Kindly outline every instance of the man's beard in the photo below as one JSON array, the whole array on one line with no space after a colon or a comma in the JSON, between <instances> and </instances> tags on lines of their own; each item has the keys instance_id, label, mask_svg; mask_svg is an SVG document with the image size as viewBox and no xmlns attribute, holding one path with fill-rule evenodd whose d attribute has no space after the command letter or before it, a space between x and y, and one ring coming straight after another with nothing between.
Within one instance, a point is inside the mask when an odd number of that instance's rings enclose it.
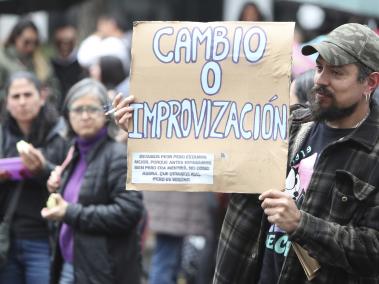
<instances>
[{"instance_id":1,"label":"man's beard","mask_svg":"<svg viewBox=\"0 0 379 284\"><path fill-rule=\"evenodd\" d=\"M309 93L308 98L310 105L310 109L311 109L314 120L319 121L334 121L350 116L356 109L358 105L358 101L350 106L346 107L338 107L335 97L335 94L331 92L324 86L314 86ZM332 101L328 107L322 107L318 101L316 101L316 93L329 97Z\"/></svg>"}]
</instances>

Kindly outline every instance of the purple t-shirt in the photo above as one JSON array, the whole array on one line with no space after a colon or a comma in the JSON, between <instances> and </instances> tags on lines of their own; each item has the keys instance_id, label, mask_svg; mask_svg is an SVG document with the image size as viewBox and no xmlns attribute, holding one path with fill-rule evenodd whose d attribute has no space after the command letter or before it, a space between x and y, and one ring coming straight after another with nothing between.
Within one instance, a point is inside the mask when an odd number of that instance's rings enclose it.
<instances>
[{"instance_id":1,"label":"purple t-shirt","mask_svg":"<svg viewBox=\"0 0 379 284\"><path fill-rule=\"evenodd\" d=\"M85 173L87 169L86 156L90 150L96 143L99 140L107 135L107 131L106 128L102 128L96 136L89 139L85 139L77 138L76 143L78 147L80 155L79 154L79 159L69 179L64 191L63 198L69 203L77 203L80 190L81 186ZM70 225L63 223L60 232L59 239L59 243L62 256L65 262L73 263L73 231Z\"/></svg>"}]
</instances>

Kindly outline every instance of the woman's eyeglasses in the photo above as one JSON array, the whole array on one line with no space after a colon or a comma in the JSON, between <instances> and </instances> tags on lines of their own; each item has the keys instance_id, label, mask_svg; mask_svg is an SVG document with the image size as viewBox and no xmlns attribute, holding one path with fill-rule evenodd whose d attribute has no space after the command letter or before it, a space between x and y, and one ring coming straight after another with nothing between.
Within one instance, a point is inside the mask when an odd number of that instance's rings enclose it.
<instances>
[{"instance_id":1,"label":"woman's eyeglasses","mask_svg":"<svg viewBox=\"0 0 379 284\"><path fill-rule=\"evenodd\" d=\"M85 106L79 106L74 108L70 108L69 111L72 114L76 116L81 116L84 112L88 114L90 116L94 116L99 113L103 113L103 109L100 107L87 105Z\"/></svg>"}]
</instances>

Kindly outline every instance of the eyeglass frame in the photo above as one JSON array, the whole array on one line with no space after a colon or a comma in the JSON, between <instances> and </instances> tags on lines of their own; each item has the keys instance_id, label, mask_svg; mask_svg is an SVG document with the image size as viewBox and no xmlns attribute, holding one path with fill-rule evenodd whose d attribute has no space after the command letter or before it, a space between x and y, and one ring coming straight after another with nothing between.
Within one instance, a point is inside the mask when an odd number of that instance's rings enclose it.
<instances>
[{"instance_id":1,"label":"eyeglass frame","mask_svg":"<svg viewBox=\"0 0 379 284\"><path fill-rule=\"evenodd\" d=\"M104 113L103 109L99 106L89 105L84 105L82 106L78 106L74 108L70 107L69 109L68 107L69 114L70 114L76 117L81 117L84 113L85 112L88 116L93 117L97 116L96 115L96 113Z\"/></svg>"}]
</instances>

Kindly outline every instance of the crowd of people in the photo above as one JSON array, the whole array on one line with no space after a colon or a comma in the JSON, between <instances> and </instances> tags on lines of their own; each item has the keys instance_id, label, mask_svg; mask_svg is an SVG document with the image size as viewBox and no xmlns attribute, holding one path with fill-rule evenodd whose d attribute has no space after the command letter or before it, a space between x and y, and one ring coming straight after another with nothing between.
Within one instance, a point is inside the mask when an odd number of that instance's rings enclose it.
<instances>
[{"instance_id":1,"label":"crowd of people","mask_svg":"<svg viewBox=\"0 0 379 284\"><path fill-rule=\"evenodd\" d=\"M123 18L116 14L106 13L98 19L95 32L79 44L77 27L68 21L61 21L55 27L52 37L55 51L51 58L46 57L40 48L39 31L31 18L21 18L13 28L0 53L0 77L1 101L4 110L1 121L2 158L20 156L28 176L26 180L12 180L6 170L0 171L1 186L0 197L0 215L5 216L15 189L21 188L15 212L11 224L11 246L6 264L0 268L0 283L139 283L144 278L149 278L150 283L174 283L182 271L183 248L186 244L188 236L200 236L207 240L207 249L202 252L198 262L214 261L215 252L222 214L218 209L219 196L211 193L146 193L144 202L141 193L125 190L126 160L126 133L118 128L112 120L104 114L117 94L127 97L129 93L129 81L131 34L126 28ZM150 268L142 267L142 249L147 233L156 236ZM212 266L195 270L204 276L186 275L194 283L209 283L213 275ZM19 153L15 144L21 140L26 141L30 147L29 151ZM56 205L51 208L45 208L50 195Z\"/></svg>"},{"instance_id":2,"label":"crowd of people","mask_svg":"<svg viewBox=\"0 0 379 284\"><path fill-rule=\"evenodd\" d=\"M294 54L306 57L317 53L317 60L296 61L290 90L291 112L287 179L285 190L269 190L259 194L223 194L191 192L139 192L125 189L127 162L126 150L128 125L133 113L134 97L129 94L129 72L131 64L131 33L117 14L104 14L98 20L95 32L79 43L76 26L64 21L55 27L53 38L56 53L49 59L41 52L37 26L28 18L21 18L13 28L0 51L0 95L2 111L0 115L0 158L20 157L21 177L12 177L6 169L0 169L0 218L6 217L9 203L16 203L10 229L10 247L6 263L0 267L0 284L139 283L146 277L151 284L175 284L183 273L188 284L307 283L379 283L379 132L379 112L375 92L379 84L379 36L366 26L354 22L339 26L328 34L322 42L301 46L299 42L294 42ZM190 236L200 236L206 244L197 258L196 271L189 276L184 270L183 261ZM308 278L294 248L296 244L320 265L312 281ZM264 17L256 5L249 3L242 9L239 21L264 21ZM142 265L145 232L156 236L149 269ZM104 113L111 107L117 109L111 118ZM28 146L21 149L17 143L23 140Z\"/></svg>"}]
</instances>

